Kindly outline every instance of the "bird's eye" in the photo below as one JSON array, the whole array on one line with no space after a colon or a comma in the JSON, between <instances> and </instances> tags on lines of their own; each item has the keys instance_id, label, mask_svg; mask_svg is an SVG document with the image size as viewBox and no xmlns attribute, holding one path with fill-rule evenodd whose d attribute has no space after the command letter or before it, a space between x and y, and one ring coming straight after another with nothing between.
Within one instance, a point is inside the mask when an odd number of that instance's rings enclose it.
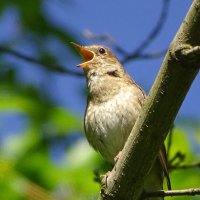
<instances>
[{"instance_id":1,"label":"bird's eye","mask_svg":"<svg viewBox=\"0 0 200 200\"><path fill-rule=\"evenodd\" d=\"M100 54L105 54L106 52L107 51L103 48L100 48L99 51Z\"/></svg>"}]
</instances>

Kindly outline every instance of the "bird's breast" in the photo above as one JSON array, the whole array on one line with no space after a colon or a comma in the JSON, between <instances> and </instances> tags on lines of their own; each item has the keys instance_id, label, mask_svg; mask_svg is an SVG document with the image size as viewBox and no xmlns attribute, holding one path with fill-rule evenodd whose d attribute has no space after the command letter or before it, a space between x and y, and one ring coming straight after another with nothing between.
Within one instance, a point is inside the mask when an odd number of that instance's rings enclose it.
<instances>
[{"instance_id":1,"label":"bird's breast","mask_svg":"<svg viewBox=\"0 0 200 200\"><path fill-rule=\"evenodd\" d=\"M138 93L139 91L134 88L130 87L131 88L125 88L125 90L121 90L115 95L114 95L108 100L101 103L94 102L89 100L88 105L85 116L85 130L87 138L91 145L103 155L108 161L113 162L114 158L117 154L123 147L127 139L138 116L139 112L141 108L141 101L140 103Z\"/></svg>"}]
</instances>

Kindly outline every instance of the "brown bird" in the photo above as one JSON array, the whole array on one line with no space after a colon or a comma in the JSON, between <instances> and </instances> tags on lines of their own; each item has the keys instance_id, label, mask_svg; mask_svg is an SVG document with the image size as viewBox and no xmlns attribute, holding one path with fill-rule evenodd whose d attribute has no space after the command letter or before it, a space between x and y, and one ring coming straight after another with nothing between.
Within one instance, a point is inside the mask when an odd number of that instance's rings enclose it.
<instances>
[{"instance_id":1,"label":"brown bird","mask_svg":"<svg viewBox=\"0 0 200 200\"><path fill-rule=\"evenodd\" d=\"M82 46L72 43L80 53L84 61L84 63L77 65L82 68L86 77L87 81L88 95L87 106L85 114L84 124L86 137L93 148L99 152L110 163L114 164L114 159L123 148L126 141L132 129L144 103L146 96L144 91L133 80L127 73L110 49L104 46L97 45L87 46ZM170 189L170 182L167 169L165 147L160 152L157 160L149 173L144 185L144 190L147 191L158 190L162 189L164 173L168 181L168 186ZM161 197L156 199L162 199Z\"/></svg>"}]
</instances>

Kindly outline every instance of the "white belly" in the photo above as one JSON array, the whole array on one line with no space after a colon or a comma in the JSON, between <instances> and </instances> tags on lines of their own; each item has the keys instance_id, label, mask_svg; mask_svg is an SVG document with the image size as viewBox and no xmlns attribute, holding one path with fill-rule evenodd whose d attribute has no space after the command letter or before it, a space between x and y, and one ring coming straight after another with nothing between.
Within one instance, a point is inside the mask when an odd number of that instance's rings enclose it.
<instances>
[{"instance_id":1,"label":"white belly","mask_svg":"<svg viewBox=\"0 0 200 200\"><path fill-rule=\"evenodd\" d=\"M122 92L113 97L111 100L95 105L91 103L89 104L86 112L85 121L85 129L87 138L90 144L106 158L109 162L114 163L114 158L123 147L131 131L138 116L139 112L141 108L141 104L136 100L138 100L133 90L131 90L126 92L127 93Z\"/></svg>"}]
</instances>

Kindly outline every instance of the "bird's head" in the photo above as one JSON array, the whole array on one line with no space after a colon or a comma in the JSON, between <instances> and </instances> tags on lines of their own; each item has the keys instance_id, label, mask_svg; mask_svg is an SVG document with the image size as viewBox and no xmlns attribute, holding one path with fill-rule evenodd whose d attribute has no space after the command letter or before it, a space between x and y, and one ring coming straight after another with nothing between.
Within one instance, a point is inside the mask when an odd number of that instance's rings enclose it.
<instances>
[{"instance_id":1,"label":"bird's head","mask_svg":"<svg viewBox=\"0 0 200 200\"><path fill-rule=\"evenodd\" d=\"M127 87L133 84L132 80L118 60L109 48L101 45L81 46L77 44L72 43L75 48L76 48L83 58L83 62L77 66L83 68L84 72L87 79L87 84L89 93L89 97L91 101L102 102L106 101L119 92L123 87Z\"/></svg>"},{"instance_id":2,"label":"bird's head","mask_svg":"<svg viewBox=\"0 0 200 200\"><path fill-rule=\"evenodd\" d=\"M116 65L117 66L121 66L118 60L109 48L106 47L101 45L82 46L81 46L75 43L71 42L73 45L78 51L82 57L84 62L76 66L83 68L82 69L86 72L87 72L94 69L102 68L108 66Z\"/></svg>"}]
</instances>

